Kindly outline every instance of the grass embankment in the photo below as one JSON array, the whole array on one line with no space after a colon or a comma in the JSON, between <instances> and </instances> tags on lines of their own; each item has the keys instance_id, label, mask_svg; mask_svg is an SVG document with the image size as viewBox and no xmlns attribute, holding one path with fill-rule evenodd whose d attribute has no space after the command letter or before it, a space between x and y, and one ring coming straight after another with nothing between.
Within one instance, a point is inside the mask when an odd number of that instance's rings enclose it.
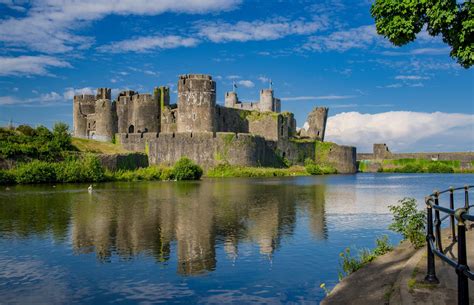
<instances>
[{"instance_id":1,"label":"grass embankment","mask_svg":"<svg viewBox=\"0 0 474 305\"><path fill-rule=\"evenodd\" d=\"M303 166L292 166L288 168L280 168L258 167L252 167L236 166L225 164L223 164L210 169L206 172L205 176L211 178L234 177L273 177L296 176L301 176L310 175Z\"/></svg>"},{"instance_id":2,"label":"grass embankment","mask_svg":"<svg viewBox=\"0 0 474 305\"><path fill-rule=\"evenodd\" d=\"M382 165L378 172L395 173L469 173L473 173L474 169L465 169L461 168L461 161L436 161L421 159L396 159L394 160L386 160L382 161Z\"/></svg>"},{"instance_id":3,"label":"grass embankment","mask_svg":"<svg viewBox=\"0 0 474 305\"><path fill-rule=\"evenodd\" d=\"M69 127L63 123L57 123L51 131L42 126L34 128L23 124L14 130L0 128L0 159L7 160L14 160L16 164L14 168L7 170L0 170L0 184L19 184L52 183L118 181L157 180L199 180L203 173L202 169L187 158L182 158L172 167L155 166L133 170L119 170L114 172L106 171L95 153L102 153L111 154L128 152L111 143L104 143L96 141L79 139L72 139L69 133Z\"/></svg>"},{"instance_id":4,"label":"grass embankment","mask_svg":"<svg viewBox=\"0 0 474 305\"><path fill-rule=\"evenodd\" d=\"M122 181L141 181L164 180L199 180L203 173L202 169L187 158L181 158L173 167L155 166L133 170L119 170L114 172L105 170L96 156L92 155L86 155L78 158L72 158L59 162L54 163L37 160L31 162L19 164L16 168L9 170L0 170L0 184L27 184L50 183L68 183L91 182Z\"/></svg>"},{"instance_id":5,"label":"grass embankment","mask_svg":"<svg viewBox=\"0 0 474 305\"><path fill-rule=\"evenodd\" d=\"M71 143L78 151L88 153L112 154L130 153L129 151L124 149L122 146L107 142L102 142L93 140L76 138L72 138Z\"/></svg>"}]
</instances>

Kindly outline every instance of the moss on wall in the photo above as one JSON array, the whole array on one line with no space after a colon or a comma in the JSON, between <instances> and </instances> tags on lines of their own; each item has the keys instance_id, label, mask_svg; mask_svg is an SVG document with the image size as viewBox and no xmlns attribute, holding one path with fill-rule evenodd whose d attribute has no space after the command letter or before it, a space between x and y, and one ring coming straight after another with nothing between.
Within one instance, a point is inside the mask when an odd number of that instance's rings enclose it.
<instances>
[{"instance_id":1,"label":"moss on wall","mask_svg":"<svg viewBox=\"0 0 474 305\"><path fill-rule=\"evenodd\" d=\"M279 113L271 112L265 112L255 111L251 111L251 112L246 118L249 122L258 121L264 119L269 118L269 117L275 120L278 120Z\"/></svg>"},{"instance_id":2,"label":"moss on wall","mask_svg":"<svg viewBox=\"0 0 474 305\"><path fill-rule=\"evenodd\" d=\"M315 141L315 160L316 164L321 165L325 165L329 164L329 154L334 145L336 145L335 143L327 142Z\"/></svg>"}]
</instances>

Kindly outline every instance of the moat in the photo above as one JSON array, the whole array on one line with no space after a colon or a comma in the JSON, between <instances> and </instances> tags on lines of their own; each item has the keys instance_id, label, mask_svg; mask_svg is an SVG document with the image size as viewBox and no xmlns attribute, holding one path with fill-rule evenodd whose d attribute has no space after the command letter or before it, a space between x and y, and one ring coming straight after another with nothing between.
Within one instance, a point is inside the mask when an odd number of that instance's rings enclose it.
<instances>
[{"instance_id":1,"label":"moat","mask_svg":"<svg viewBox=\"0 0 474 305\"><path fill-rule=\"evenodd\" d=\"M217 304L228 302L239 304L318 303L324 297L321 282L331 289L338 281L339 254L347 245L354 248L373 247L376 236L386 234L395 245L401 238L386 229L391 218L387 207L406 196L415 197L423 208L422 198L436 188L444 188L472 183L474 174L358 174L265 179L206 179L196 182L149 182L96 184L92 193L88 193L86 184L31 186L14 186L0 191L0 303L13 304L109 304L198 303Z\"/></svg>"}]
</instances>

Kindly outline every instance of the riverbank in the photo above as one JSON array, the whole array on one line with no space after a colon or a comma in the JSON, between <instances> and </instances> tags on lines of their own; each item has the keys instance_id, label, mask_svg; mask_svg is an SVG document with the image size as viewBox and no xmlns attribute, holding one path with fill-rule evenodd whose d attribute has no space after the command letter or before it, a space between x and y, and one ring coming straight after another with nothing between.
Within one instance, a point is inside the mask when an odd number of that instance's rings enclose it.
<instances>
[{"instance_id":1,"label":"riverbank","mask_svg":"<svg viewBox=\"0 0 474 305\"><path fill-rule=\"evenodd\" d=\"M343 304L363 305L396 304L409 305L413 304L422 305L434 304L439 305L457 304L457 277L454 269L436 257L436 272L441 284L436 285L424 283L424 278L426 271L426 246L416 250L409 242L404 241L392 251L376 259L357 271L344 278L332 289L330 293L321 303L322 305ZM449 230L445 229L442 233L446 253L455 259L457 251L456 243L452 243ZM466 240L474 239L474 232L471 227L467 234ZM468 247L468 257L474 257L474 247ZM471 299L474 294L474 287L470 286ZM472 270L474 265L470 262Z\"/></svg>"},{"instance_id":2,"label":"riverbank","mask_svg":"<svg viewBox=\"0 0 474 305\"><path fill-rule=\"evenodd\" d=\"M362 160L358 161L358 172L372 172L395 173L474 173L474 160L468 163L457 160L437 160L415 159L392 159L388 160Z\"/></svg>"}]
</instances>

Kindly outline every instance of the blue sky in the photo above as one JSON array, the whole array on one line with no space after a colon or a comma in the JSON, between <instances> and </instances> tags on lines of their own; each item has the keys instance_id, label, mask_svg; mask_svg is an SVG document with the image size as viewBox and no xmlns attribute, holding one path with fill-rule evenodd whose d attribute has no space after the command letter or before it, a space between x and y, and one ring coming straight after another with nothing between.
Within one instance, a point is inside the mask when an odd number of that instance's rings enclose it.
<instances>
[{"instance_id":1,"label":"blue sky","mask_svg":"<svg viewBox=\"0 0 474 305\"><path fill-rule=\"evenodd\" d=\"M282 110L294 112L299 126L304 124L307 113L315 106L324 105L330 108L327 136L329 140L357 146L360 151L369 151L373 142L385 142L395 151L474 151L474 71L461 68L449 56L449 48L438 38L431 37L423 31L415 42L403 47L394 47L375 32L374 22L369 13L371 1L274 1L210 0L112 1L99 0L74 2L69 0L18 1L0 0L0 124L5 125L11 119L16 123L43 124L49 127L57 121L72 123L72 95L79 93L88 93L96 87L111 87L115 93L125 88L151 93L153 86L170 85L175 92L178 74L201 73L211 74L217 82L218 103L222 103L225 91L231 90L233 81L237 82L239 98L245 101L257 100L259 90L268 86L268 80L272 78L275 95L283 99ZM177 101L174 92L171 101Z\"/></svg>"}]
</instances>

